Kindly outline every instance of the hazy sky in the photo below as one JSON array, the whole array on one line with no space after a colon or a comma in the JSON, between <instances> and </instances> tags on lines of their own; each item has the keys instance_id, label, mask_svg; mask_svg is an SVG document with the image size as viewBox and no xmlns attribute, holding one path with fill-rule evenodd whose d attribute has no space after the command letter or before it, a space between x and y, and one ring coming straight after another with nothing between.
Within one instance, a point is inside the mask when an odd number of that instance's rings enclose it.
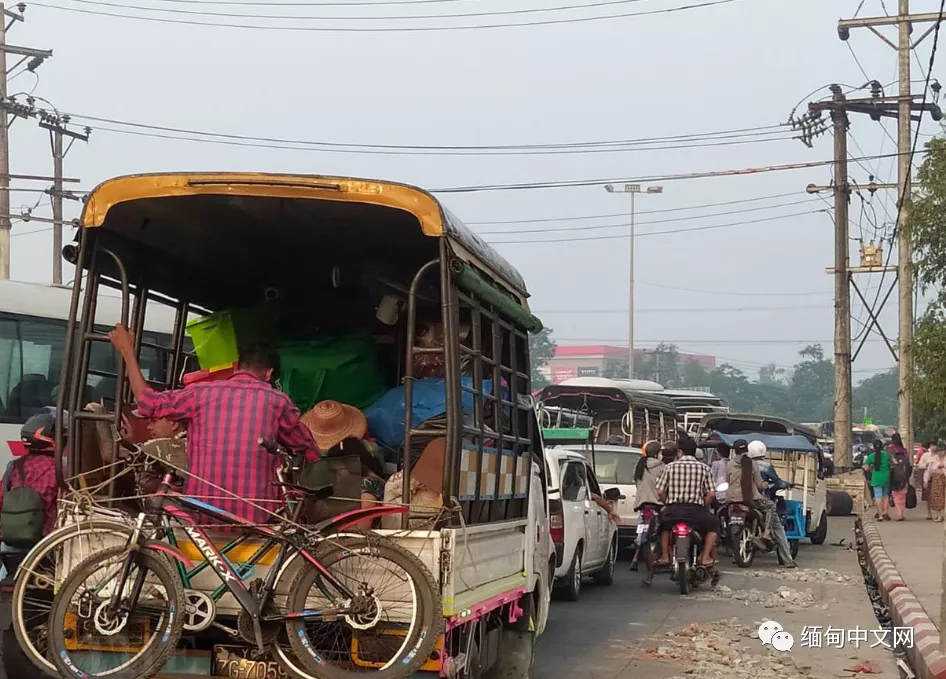
<instances>
[{"instance_id":1,"label":"hazy sky","mask_svg":"<svg viewBox=\"0 0 946 679\"><path fill-rule=\"evenodd\" d=\"M152 22L67 11L61 8L192 21L344 28L437 27L531 22L647 11L687 5L691 0L640 0L558 12L406 21L266 21L237 15L362 17L484 13L603 3L599 0L441 0L367 6L369 2L230 4L184 0L50 0L27 6L27 21L12 28L8 43L54 49L54 57L33 74L15 75L9 92L33 91L69 113L165 126L255 136L317 141L434 146L554 144L678 136L779 124L815 89L836 82L858 88L866 79L836 31L837 20L855 13L857 0L746 0L672 13L515 28L400 32L262 30ZM832 283L824 268L833 264L833 225L828 204L803 192L806 184L830 182L830 166L734 177L663 181L664 194L639 198L637 254L637 342L644 347L663 340L737 364L754 376L765 361L790 366L805 341L821 340L829 354L833 334ZM76 144L66 161L66 176L81 178L84 190L113 175L167 170L251 170L353 175L400 180L427 188L601 178L621 179L827 160L832 154L831 136L822 136L810 150L783 131L779 141L710 147L557 154L456 155L339 153L197 143L116 133L114 124L89 123L94 129L89 145ZM629 208L628 196L608 194L600 186L442 195L447 206L488 240L523 240L495 247L523 272L533 296L533 307L562 343L627 343L628 222L622 217L511 224L489 222L621 214ZM49 225L15 224L12 272L18 280L49 282L51 273ZM51 174L48 139L33 121L18 121L11 130L11 172ZM864 29L853 31L850 44L868 75L886 85L896 79L896 53ZM879 192L864 211L857 196L851 204L852 238L886 228L895 214L895 192ZM891 153L895 148L878 123L856 115L852 120L852 156ZM869 342L855 366L855 381L894 363L878 337ZM895 182L895 158L852 164L852 179L866 184L868 171ZM761 220L768 221L643 237L644 233ZM912 78L922 80L917 61L927 64L932 37L919 48ZM18 193L11 199L14 212L37 201L37 194ZM672 209L764 197L781 197L731 205L665 212ZM861 16L884 14L881 0L865 0ZM859 279L873 301L879 276ZM936 11L933 0L913 2L915 12ZM895 332L896 307L891 303L883 318ZM186 12L235 13L233 18L195 15ZM172 10L178 13L135 10L131 6ZM67 205L67 217L79 213L75 203ZM49 216L48 203L33 214ZM922 132L939 130L927 120ZM853 316L867 320L859 304ZM591 236L612 238L566 242Z\"/></svg>"}]
</instances>

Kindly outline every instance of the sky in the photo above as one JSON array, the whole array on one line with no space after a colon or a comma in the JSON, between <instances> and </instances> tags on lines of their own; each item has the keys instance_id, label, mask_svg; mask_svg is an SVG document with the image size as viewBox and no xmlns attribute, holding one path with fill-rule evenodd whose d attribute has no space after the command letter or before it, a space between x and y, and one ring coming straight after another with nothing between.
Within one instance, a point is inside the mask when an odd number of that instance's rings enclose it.
<instances>
[{"instance_id":1,"label":"sky","mask_svg":"<svg viewBox=\"0 0 946 679\"><path fill-rule=\"evenodd\" d=\"M658 177L664 193L636 199L636 346L673 342L682 351L713 354L755 376L764 363L791 366L804 345L819 341L830 355L833 332L833 228L830 194L807 195L806 185L831 183L831 166L686 180L678 175L824 161L832 157L832 136L820 136L809 149L778 124L805 112L807 102L828 96L827 84L842 83L848 91L874 78L886 86L896 80L896 53L866 29L855 29L848 45L837 38L837 19L885 14L881 0L738 0L670 12L696 0L527 0L508 5L497 0L238 0L48 0L27 6L26 21L10 28L7 43L54 50L54 55L34 73L12 71L9 93L31 93L93 128L88 144L76 142L65 161L65 175L82 180L68 188L87 191L110 176L153 171L238 170L362 176L408 182L428 189L600 179L589 186L438 194L446 206L488 240L526 277L535 310L561 344L627 344L630 198L604 191L606 182ZM81 116L235 135L364 145L516 147L669 138L659 143L569 147L567 152L477 151L339 152L295 142L291 148L206 143L139 135L150 130L90 120ZM51 281L51 235L47 224L16 222L12 243L12 278L36 282ZM11 129L11 173L49 175L52 169L48 138L34 121L17 120ZM851 237L869 239L891 231L896 212L894 191L865 192L851 200ZM895 121L880 123L852 115L850 153L857 158L894 152ZM881 339L872 334L854 366L854 382L895 364ZM895 158L872 158L850 166L853 181L896 181ZM21 192L10 195L13 214L40 202L32 214L49 217L48 197ZM933 36L919 47L912 63L915 91L922 92ZM895 294L882 315L887 333L897 331ZM882 280L875 274L857 280L871 302ZM868 318L854 296L854 334ZM914 0L913 12L937 11L935 0ZM927 117L920 130L925 135L940 131ZM80 205L67 201L66 217L77 217ZM46 184L17 181L15 187L45 188ZM266 26L336 30L267 30ZM721 132L711 139L681 136ZM430 19L373 18L437 15ZM279 21L248 15L286 15ZM850 242L856 264L858 242Z\"/></svg>"}]
</instances>

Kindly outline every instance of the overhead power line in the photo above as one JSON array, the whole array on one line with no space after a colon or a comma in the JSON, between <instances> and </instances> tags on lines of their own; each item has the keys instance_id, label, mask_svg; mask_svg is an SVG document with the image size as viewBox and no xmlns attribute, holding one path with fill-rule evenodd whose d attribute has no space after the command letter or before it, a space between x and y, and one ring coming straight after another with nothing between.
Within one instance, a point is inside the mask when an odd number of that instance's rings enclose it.
<instances>
[{"instance_id":1,"label":"overhead power line","mask_svg":"<svg viewBox=\"0 0 946 679\"><path fill-rule=\"evenodd\" d=\"M252 19L302 21L392 21L491 17L511 15L543 14L553 12L570 11L634 4L647 0L597 0L592 2L559 6L459 13L444 13L420 15L323 15L298 15L250 14L212 11L196 9L176 9L101 0L67 0L73 3L121 9L207 17L225 17L229 19Z\"/></svg>"},{"instance_id":2,"label":"overhead power line","mask_svg":"<svg viewBox=\"0 0 946 679\"><path fill-rule=\"evenodd\" d=\"M643 281L636 282L642 286L679 291L724 296L757 297L792 297L823 296L834 295L833 291L789 292L769 292L723 291L683 287Z\"/></svg>"},{"instance_id":3,"label":"overhead power line","mask_svg":"<svg viewBox=\"0 0 946 679\"><path fill-rule=\"evenodd\" d=\"M672 7L663 9L585 17L576 17L515 23L478 24L462 26L433 26L403 27L399 26L359 27L333 27L315 26L243 24L199 21L127 14L71 7L45 2L32 2L30 6L84 14L158 23L224 28L298 32L338 32L355 33L384 32L388 33L409 32L432 32L530 27L593 22L633 17L681 12L737 2L738 0L707 0L704 2Z\"/></svg>"},{"instance_id":4,"label":"overhead power line","mask_svg":"<svg viewBox=\"0 0 946 679\"><path fill-rule=\"evenodd\" d=\"M680 233L712 230L742 225L762 223L801 216L827 212L827 209L819 209L773 216L764 218L713 225L639 233L635 233L635 238ZM517 240L492 240L486 241L493 245L519 244L564 243L586 241L594 241L630 238L629 232L624 234L567 238L559 238L552 240L537 240L533 239Z\"/></svg>"},{"instance_id":5,"label":"overhead power line","mask_svg":"<svg viewBox=\"0 0 946 679\"><path fill-rule=\"evenodd\" d=\"M685 221L697 219L706 219L723 216L763 211L804 204L808 204L821 202L819 198L809 198L807 199L767 206L754 207L715 213L692 215L688 216L635 222L637 226L643 225ZM477 231L478 235L495 235L512 234L543 233L547 234L571 231L590 231L604 229L623 228L629 226L629 221L618 224L600 225L589 225L573 226L551 229L516 229ZM626 219L626 215L621 215Z\"/></svg>"},{"instance_id":6,"label":"overhead power line","mask_svg":"<svg viewBox=\"0 0 946 679\"><path fill-rule=\"evenodd\" d=\"M820 309L829 311L832 307L831 303L816 305L778 306L713 307L635 309L635 313L651 313L655 314L672 313L704 313L727 312L770 311L778 310L783 311ZM548 314L628 314L628 309L545 309L543 310L534 310L533 313L541 315Z\"/></svg>"},{"instance_id":7,"label":"overhead power line","mask_svg":"<svg viewBox=\"0 0 946 679\"><path fill-rule=\"evenodd\" d=\"M600 178L523 183L448 187L432 189L431 193L465 193L495 191L526 190L596 186L609 184L663 182L696 179L760 174L833 165L836 161L832 159L828 160L775 165L740 169L733 169L638 177L632 178ZM858 159L896 157L898 153L874 155Z\"/></svg>"},{"instance_id":8,"label":"overhead power line","mask_svg":"<svg viewBox=\"0 0 946 679\"><path fill-rule=\"evenodd\" d=\"M403 151L444 152L479 152L551 150L568 150L588 148L631 146L676 142L725 140L744 136L749 137L757 133L763 135L791 131L787 125L777 124L707 132L627 139L524 144L462 145L377 144L296 139L215 132L122 120L70 112L71 119L97 123L103 123L154 132L164 132L225 140L261 142L277 145L292 145L330 149L339 149L349 152L353 150L389 153Z\"/></svg>"},{"instance_id":9,"label":"overhead power line","mask_svg":"<svg viewBox=\"0 0 946 679\"><path fill-rule=\"evenodd\" d=\"M628 217L627 211L619 213L615 213L561 217L554 217L489 221L463 221L468 225L491 225L537 223L546 223L564 221L583 221L592 219L607 218ZM636 215L649 214L668 213L713 207L717 207L748 203L794 196L802 195L800 191L721 202L707 203L698 205L649 210L637 210Z\"/></svg>"}]
</instances>

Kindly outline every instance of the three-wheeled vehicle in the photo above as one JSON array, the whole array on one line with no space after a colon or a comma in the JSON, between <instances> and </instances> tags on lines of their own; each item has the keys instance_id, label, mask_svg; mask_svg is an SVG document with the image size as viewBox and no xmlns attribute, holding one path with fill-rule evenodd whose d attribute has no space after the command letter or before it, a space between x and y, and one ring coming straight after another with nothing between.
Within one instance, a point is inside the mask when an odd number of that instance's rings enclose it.
<instances>
[{"instance_id":1,"label":"three-wheeled vehicle","mask_svg":"<svg viewBox=\"0 0 946 679\"><path fill-rule=\"evenodd\" d=\"M767 447L769 460L780 478L793 486L783 493L794 525L789 540L809 538L813 544L821 544L826 540L828 527L826 505L827 488L820 448L817 443L817 434L812 430L783 418L751 414L720 413L705 416L700 424L699 442L720 440L730 444L739 439L762 441Z\"/></svg>"},{"instance_id":2,"label":"three-wheeled vehicle","mask_svg":"<svg viewBox=\"0 0 946 679\"><path fill-rule=\"evenodd\" d=\"M57 410L68 422L70 445L57 441L65 464L58 472L64 491L83 487L99 506L115 500L117 471L84 442L97 421L108 420L118 428L131 397L122 362L106 377L116 384L105 414L86 410L81 387L101 371L89 367L90 347L109 342L95 327L98 290L112 287L122 298L122 322L133 330L139 347L166 355L164 370L145 375L156 389L180 388L187 361L186 335L191 333L204 379L235 359L235 346L215 346L215 357L201 356L201 339L191 330L206 319L281 347L283 388L303 411L322 399L341 401L376 414L368 423L405 479L439 449L442 460L434 475L441 509L433 514L411 503L411 483L404 483L401 502L410 508L397 525L377 531L417 555L433 575L442 600L443 635L421 670L471 678L492 669L504 677L525 678L531 674L536 636L545 628L555 559L549 536L546 466L532 398L528 334L542 327L530 311L522 275L424 190L391 182L323 176L245 173L186 173L128 176L109 180L90 192L75 242L64 249L64 257L76 266ZM287 658L262 658L239 632L237 602L202 565L205 552L175 531L179 548L168 545L163 551L196 567L188 571L186 607L191 632L161 676L298 677ZM248 580L265 578L274 558L261 541L208 532L235 572ZM156 302L173 308L177 318L169 345L151 345L141 340L148 310ZM300 347L323 347L334 342L336 349L314 369L286 363ZM105 513L114 524L114 544L124 544L121 517L89 505L62 518L64 525ZM56 582L85 554L66 539L57 552ZM372 671L371 639L352 634L350 661ZM43 623L22 633L39 644ZM379 636L386 634L376 620L359 623ZM23 589L56 586L48 579L24 584Z\"/></svg>"}]
</instances>

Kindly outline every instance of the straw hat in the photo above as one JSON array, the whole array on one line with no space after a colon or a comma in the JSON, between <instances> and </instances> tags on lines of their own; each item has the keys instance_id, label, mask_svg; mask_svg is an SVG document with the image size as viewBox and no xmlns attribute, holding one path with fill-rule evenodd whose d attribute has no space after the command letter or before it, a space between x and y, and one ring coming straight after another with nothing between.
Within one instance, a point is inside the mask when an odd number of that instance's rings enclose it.
<instances>
[{"instance_id":1,"label":"straw hat","mask_svg":"<svg viewBox=\"0 0 946 679\"><path fill-rule=\"evenodd\" d=\"M301 422L308 428L319 447L325 451L348 437L363 438L367 432L367 424L366 419L362 412L352 406L333 401L327 400L319 403L301 417Z\"/></svg>"}]
</instances>

